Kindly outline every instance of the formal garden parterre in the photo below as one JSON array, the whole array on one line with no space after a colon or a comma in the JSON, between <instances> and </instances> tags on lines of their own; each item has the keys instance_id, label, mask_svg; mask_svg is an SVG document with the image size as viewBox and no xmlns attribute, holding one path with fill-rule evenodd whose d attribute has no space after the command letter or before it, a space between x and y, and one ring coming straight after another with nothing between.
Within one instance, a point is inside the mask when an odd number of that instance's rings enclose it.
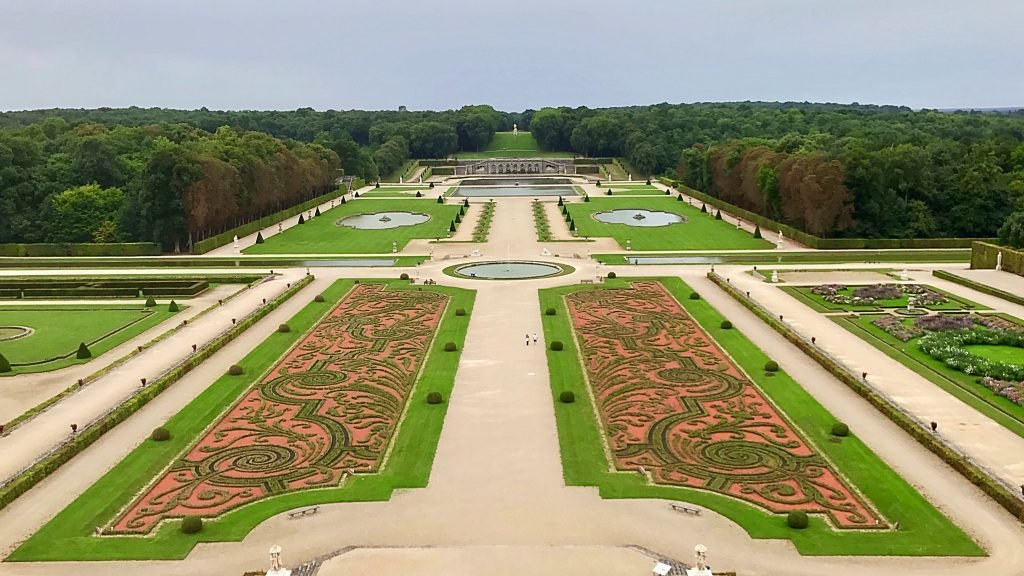
<instances>
[{"instance_id":1,"label":"formal garden parterre","mask_svg":"<svg viewBox=\"0 0 1024 576\"><path fill-rule=\"evenodd\" d=\"M595 405L556 403L556 413L566 481L574 485L597 485L604 497L659 497L700 503L736 521L755 538L790 538L803 554L849 554L974 555L981 549L854 437L832 437L834 418L782 371L765 371L769 359L732 327L702 299L690 299L691 290L676 278L653 280L609 280L606 287L567 287L542 290L541 306L557 311L544 317L546 339L566 341L566 351L548 351L554 397L568 390L582 398L590 398ZM808 530L787 529L785 513L796 510L812 514Z\"/></svg>"},{"instance_id":2,"label":"formal garden parterre","mask_svg":"<svg viewBox=\"0 0 1024 576\"><path fill-rule=\"evenodd\" d=\"M445 411L445 404L426 404L428 392L449 395L469 318L473 299L472 291L437 286L414 287L403 281L341 281L324 292L323 302L312 302L289 322L289 330L276 332L239 363L244 375L225 375L163 426L171 433L166 441L147 440L12 555L10 560L182 558L196 542L238 540L267 517L306 504L360 500L387 500L394 488L425 486ZM207 517L201 534L183 534L178 528L181 517ZM97 521L108 535L93 534ZM450 343L456 352L445 352Z\"/></svg>"}]
</instances>

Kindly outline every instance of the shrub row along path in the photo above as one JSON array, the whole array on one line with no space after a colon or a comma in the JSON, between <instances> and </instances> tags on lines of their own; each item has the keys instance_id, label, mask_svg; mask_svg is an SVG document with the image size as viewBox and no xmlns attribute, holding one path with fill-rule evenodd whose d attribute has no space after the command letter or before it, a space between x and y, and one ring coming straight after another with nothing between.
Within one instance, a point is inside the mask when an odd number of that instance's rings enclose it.
<instances>
[{"instance_id":1,"label":"shrub row along path","mask_svg":"<svg viewBox=\"0 0 1024 576\"><path fill-rule=\"evenodd\" d=\"M184 561L89 564L4 564L4 574L34 576L93 570L153 575L232 574L266 569L266 551L271 545L282 545L288 566L355 545L358 549L330 561L320 573L324 576L355 574L601 574L646 573L653 561L623 546L634 544L689 562L694 544L708 544L715 569L737 571L744 576L837 574L873 576L879 573L950 576L971 572L1016 576L1024 564L1023 531L1018 522L745 309L704 278L705 267L600 267L586 260L546 258L577 266L573 275L533 281L479 281L447 278L439 272L449 262L433 261L411 271L420 277L479 291L428 488L396 492L389 502L324 505L317 514L292 520L285 513L264 522L239 543L201 544ZM634 275L679 275L816 397L888 463L987 547L991 556L979 559L802 557L785 541L753 541L739 526L708 510L698 517L678 514L661 500L602 500L594 489L564 486L544 346L526 345L524 335L542 332L536 289L588 280L611 269ZM163 421L186 404L257 343L337 277L367 277L382 272L353 269L319 269L316 282L15 503L0 512L0 552L6 552L95 481ZM480 249L490 257L537 258L543 246L536 241L529 201L499 200L489 242ZM773 302L789 298L774 288L758 283ZM586 245L572 245L562 252L586 251ZM875 363L874 350L864 350L865 358ZM728 273L740 277L740 267Z\"/></svg>"},{"instance_id":2,"label":"shrub row along path","mask_svg":"<svg viewBox=\"0 0 1024 576\"><path fill-rule=\"evenodd\" d=\"M6 479L29 465L41 455L68 439L71 433L70 424L85 425L128 398L140 388L142 378L152 381L161 373L192 354L192 344L202 345L216 337L232 325L232 319L241 319L261 305L264 297L268 302L285 290L288 282L300 279L302 273L296 270L282 277L263 283L228 301L221 307L170 336L91 383L0 439L0 479ZM21 408L29 408L75 382L69 379L57 385L41 398L35 398L33 402L19 404Z\"/></svg>"}]
</instances>

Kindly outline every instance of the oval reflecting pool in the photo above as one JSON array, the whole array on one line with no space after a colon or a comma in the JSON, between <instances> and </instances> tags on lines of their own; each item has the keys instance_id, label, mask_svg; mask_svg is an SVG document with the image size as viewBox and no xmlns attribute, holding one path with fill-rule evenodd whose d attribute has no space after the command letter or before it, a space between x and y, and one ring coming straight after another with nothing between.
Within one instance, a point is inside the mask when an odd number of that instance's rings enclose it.
<instances>
[{"instance_id":1,"label":"oval reflecting pool","mask_svg":"<svg viewBox=\"0 0 1024 576\"><path fill-rule=\"evenodd\" d=\"M426 214L407 212L379 212L375 213L352 215L339 220L336 224L357 229L374 230L395 228L420 224L429 220L430 216Z\"/></svg>"},{"instance_id":2,"label":"oval reflecting pool","mask_svg":"<svg viewBox=\"0 0 1024 576\"><path fill-rule=\"evenodd\" d=\"M600 222L612 224L621 224L639 227L653 227L664 226L684 222L686 218L676 213L660 211L655 211L640 209L617 209L613 210L595 213L593 217Z\"/></svg>"},{"instance_id":3,"label":"oval reflecting pool","mask_svg":"<svg viewBox=\"0 0 1024 576\"><path fill-rule=\"evenodd\" d=\"M522 261L510 261L508 262L488 262L469 264L455 267L454 275L465 277L485 279L522 279L539 278L558 275L564 272L568 267L564 268L556 264Z\"/></svg>"}]
</instances>

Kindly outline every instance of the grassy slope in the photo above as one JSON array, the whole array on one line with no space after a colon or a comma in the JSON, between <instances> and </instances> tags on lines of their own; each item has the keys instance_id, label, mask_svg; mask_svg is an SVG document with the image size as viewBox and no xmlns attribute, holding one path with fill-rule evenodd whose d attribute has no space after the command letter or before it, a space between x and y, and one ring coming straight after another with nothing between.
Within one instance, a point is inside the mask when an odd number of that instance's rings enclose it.
<instances>
[{"instance_id":1,"label":"grassy slope","mask_svg":"<svg viewBox=\"0 0 1024 576\"><path fill-rule=\"evenodd\" d=\"M541 151L536 141L530 132L520 131L517 136L513 136L512 132L496 132L492 141L482 152L460 152L455 155L461 159L482 159L498 157L521 158L538 158L542 157L559 158L563 157L570 158L574 155L568 152L555 152Z\"/></svg>"},{"instance_id":2,"label":"grassy slope","mask_svg":"<svg viewBox=\"0 0 1024 576\"><path fill-rule=\"evenodd\" d=\"M76 359L74 354L82 341L90 343L108 333L118 331L89 346L93 359L173 316L166 306L158 306L149 314L140 319L143 306L82 306L71 308L43 306L37 307L0 307L0 325L26 326L34 329L35 333L25 338L0 343L0 352L11 362L30 362L65 354L72 353L71 357L33 366L16 367L5 375L46 372L90 361Z\"/></svg>"},{"instance_id":3,"label":"grassy slope","mask_svg":"<svg viewBox=\"0 0 1024 576\"><path fill-rule=\"evenodd\" d=\"M812 293L812 287L806 286L784 286L780 288L815 310L821 312L834 312L841 311L864 312L880 311L884 308L905 308L909 299L905 296L897 299L877 301L875 305L855 305L839 304L826 301L822 296ZM947 303L924 306L919 304L915 307L931 310L940 311L975 310L990 310L987 307L928 285L922 285L928 289L943 294L950 299ZM852 286L842 293L849 295L856 286Z\"/></svg>"},{"instance_id":4,"label":"grassy slope","mask_svg":"<svg viewBox=\"0 0 1024 576\"><path fill-rule=\"evenodd\" d=\"M761 368L769 358L738 331L718 328L723 317L704 300L688 300L689 289L678 277L661 280L700 325L752 376L761 390L796 424L807 438L836 465L840 472L877 507L890 522L900 521L900 531L839 531L831 529L824 520L813 516L808 530L789 530L783 517L719 494L677 487L647 485L638 474L609 472L599 428L577 355L563 295L577 290L594 288L574 286L541 290L540 309L552 307L559 312L554 316L543 316L545 339L563 341L567 348L561 352L547 351L564 473L568 485L597 485L603 498L661 498L691 502L710 508L740 524L753 538L789 538L803 555L984 555L984 551L855 437L856 432L838 443L831 442L829 430L835 419L808 393L782 371L768 379ZM562 404L556 400L562 390L572 390L578 399L575 404ZM626 279L609 280L608 286L626 286Z\"/></svg>"},{"instance_id":5,"label":"grassy slope","mask_svg":"<svg viewBox=\"0 0 1024 576\"><path fill-rule=\"evenodd\" d=\"M946 391L1019 436L1024 437L1024 407L1015 404L1001 397L977 382L977 378L947 367L941 362L920 351L917 344L918 339L902 342L872 324L873 316L854 317L834 316L830 318L851 332Z\"/></svg>"},{"instance_id":6,"label":"grassy slope","mask_svg":"<svg viewBox=\"0 0 1024 576\"><path fill-rule=\"evenodd\" d=\"M624 248L629 238L633 250L767 249L773 246L769 241L753 238L751 234L723 221L719 221L684 202L678 202L673 197L653 198L622 198L595 196L588 202L579 202L568 205L568 209L574 219L579 236L600 237L612 237ZM661 227L634 227L622 224L608 224L597 221L592 217L593 213L615 209L643 209L673 212L686 216L687 222Z\"/></svg>"},{"instance_id":7,"label":"grassy slope","mask_svg":"<svg viewBox=\"0 0 1024 576\"><path fill-rule=\"evenodd\" d=\"M361 197L380 197L403 198L415 197L415 192L429 190L429 187L425 185L417 186L383 186L369 190L360 194Z\"/></svg>"},{"instance_id":8,"label":"grassy slope","mask_svg":"<svg viewBox=\"0 0 1024 576\"><path fill-rule=\"evenodd\" d=\"M664 191L653 186L649 186L643 183L637 184L627 184L613 183L611 185L613 192L613 196L637 196L641 195L652 196L667 196ZM600 194L606 194L607 187L606 186Z\"/></svg>"},{"instance_id":9,"label":"grassy slope","mask_svg":"<svg viewBox=\"0 0 1024 576\"><path fill-rule=\"evenodd\" d=\"M244 254L347 254L370 253L383 254L392 252L392 241L396 241L400 251L411 239L445 237L448 233L449 227L460 207L454 204L438 204L433 201L420 199L398 200L368 199L357 199L324 212L302 225L289 228L279 235L270 236L264 244L254 245L244 250ZM384 211L408 211L428 214L432 218L423 224L380 230L360 230L336 225L337 221L346 216Z\"/></svg>"},{"instance_id":10,"label":"grassy slope","mask_svg":"<svg viewBox=\"0 0 1024 576\"><path fill-rule=\"evenodd\" d=\"M651 256L701 258L702 260L693 264L724 263L755 264L770 263L843 263L890 262L908 263L921 262L970 262L970 249L964 250L909 250L887 251L822 251L782 252L759 252L728 254L657 254ZM594 254L593 258L605 264L624 265L627 257L644 256L644 254Z\"/></svg>"},{"instance_id":11,"label":"grassy slope","mask_svg":"<svg viewBox=\"0 0 1024 576\"><path fill-rule=\"evenodd\" d=\"M179 531L180 520L165 523L150 537L93 537L93 527L105 525L173 459L193 443L224 410L233 403L295 343L305 335L352 287L354 280L340 280L323 292L327 303L311 303L290 320L291 333L273 333L238 364L246 368L246 377L223 376L165 424L174 436L168 441L158 443L148 439L17 549L7 560L31 561L183 559L198 542L239 541L264 519L291 509L319 503L389 500L393 489L426 487L448 403L435 406L425 404L426 393L437 390L449 399L461 353L444 353L443 343L453 341L462 349L475 296L472 291L440 286L426 288L452 296L433 343L424 370L414 390L387 463L380 474L354 477L338 488L294 492L257 502L228 513L218 520L205 522L202 533L188 536ZM392 289L419 289L401 281L386 281ZM456 308L465 308L467 316L455 316Z\"/></svg>"}]
</instances>

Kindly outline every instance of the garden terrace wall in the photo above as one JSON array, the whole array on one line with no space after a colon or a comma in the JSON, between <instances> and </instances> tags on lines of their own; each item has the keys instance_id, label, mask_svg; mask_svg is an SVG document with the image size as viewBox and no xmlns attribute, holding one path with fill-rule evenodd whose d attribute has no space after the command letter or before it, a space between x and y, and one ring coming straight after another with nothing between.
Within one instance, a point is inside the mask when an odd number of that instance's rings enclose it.
<instances>
[{"instance_id":1,"label":"garden terrace wall","mask_svg":"<svg viewBox=\"0 0 1024 576\"><path fill-rule=\"evenodd\" d=\"M421 166L432 168L454 166L458 166L458 161L453 159L420 159L418 161Z\"/></svg>"},{"instance_id":2,"label":"garden terrace wall","mask_svg":"<svg viewBox=\"0 0 1024 576\"><path fill-rule=\"evenodd\" d=\"M1011 273L1024 276L1024 251L1001 246L989 242L977 241L971 244L972 251L971 260L971 269L995 269L999 253L1003 253L1002 270Z\"/></svg>"},{"instance_id":3,"label":"garden terrace wall","mask_svg":"<svg viewBox=\"0 0 1024 576\"><path fill-rule=\"evenodd\" d=\"M802 337L772 314L731 285L717 273L709 272L708 278L786 339L804 352L835 377L867 401L926 448L942 459L945 463L962 475L1017 518L1024 520L1024 502L1002 484L992 478L969 459L953 449L899 408L873 390L859 378L840 365L815 345Z\"/></svg>"},{"instance_id":4,"label":"garden terrace wall","mask_svg":"<svg viewBox=\"0 0 1024 576\"><path fill-rule=\"evenodd\" d=\"M1024 306L1024 296L1008 292L983 284L944 270L933 270L933 276L956 283L971 289L1020 305Z\"/></svg>"},{"instance_id":5,"label":"garden terrace wall","mask_svg":"<svg viewBox=\"0 0 1024 576\"><path fill-rule=\"evenodd\" d=\"M739 207L720 199L690 188L677 181L661 176L658 181L665 185L676 189L698 200L754 223L763 228L762 233L782 231L786 237L812 248L824 250L875 249L922 249L931 248L935 249L968 248L975 242L989 239L967 238L829 238L823 238L812 235L791 226L783 224L761 215Z\"/></svg>"},{"instance_id":6,"label":"garden terrace wall","mask_svg":"<svg viewBox=\"0 0 1024 576\"><path fill-rule=\"evenodd\" d=\"M0 510L5 507L54 472L61 466L93 444L109 431L142 408L158 395L270 313L314 280L314 276L306 276L266 305L257 309L173 368L143 388L136 394L95 421L82 427L74 438L61 445L16 475L6 480L0 488Z\"/></svg>"},{"instance_id":7,"label":"garden terrace wall","mask_svg":"<svg viewBox=\"0 0 1024 576\"><path fill-rule=\"evenodd\" d=\"M203 254L233 241L234 236L243 237L257 232L287 218L311 209L323 203L342 196L349 191L339 187L333 191L280 211L197 242L194 244L192 252L196 254ZM352 191L364 184L362 180L358 179L352 182Z\"/></svg>"},{"instance_id":8,"label":"garden terrace wall","mask_svg":"<svg viewBox=\"0 0 1024 576\"><path fill-rule=\"evenodd\" d=\"M0 244L0 257L61 257L68 256L79 257L102 256L152 256L161 254L160 246L154 243L112 243L108 244L98 243L38 243L34 244Z\"/></svg>"}]
</instances>

